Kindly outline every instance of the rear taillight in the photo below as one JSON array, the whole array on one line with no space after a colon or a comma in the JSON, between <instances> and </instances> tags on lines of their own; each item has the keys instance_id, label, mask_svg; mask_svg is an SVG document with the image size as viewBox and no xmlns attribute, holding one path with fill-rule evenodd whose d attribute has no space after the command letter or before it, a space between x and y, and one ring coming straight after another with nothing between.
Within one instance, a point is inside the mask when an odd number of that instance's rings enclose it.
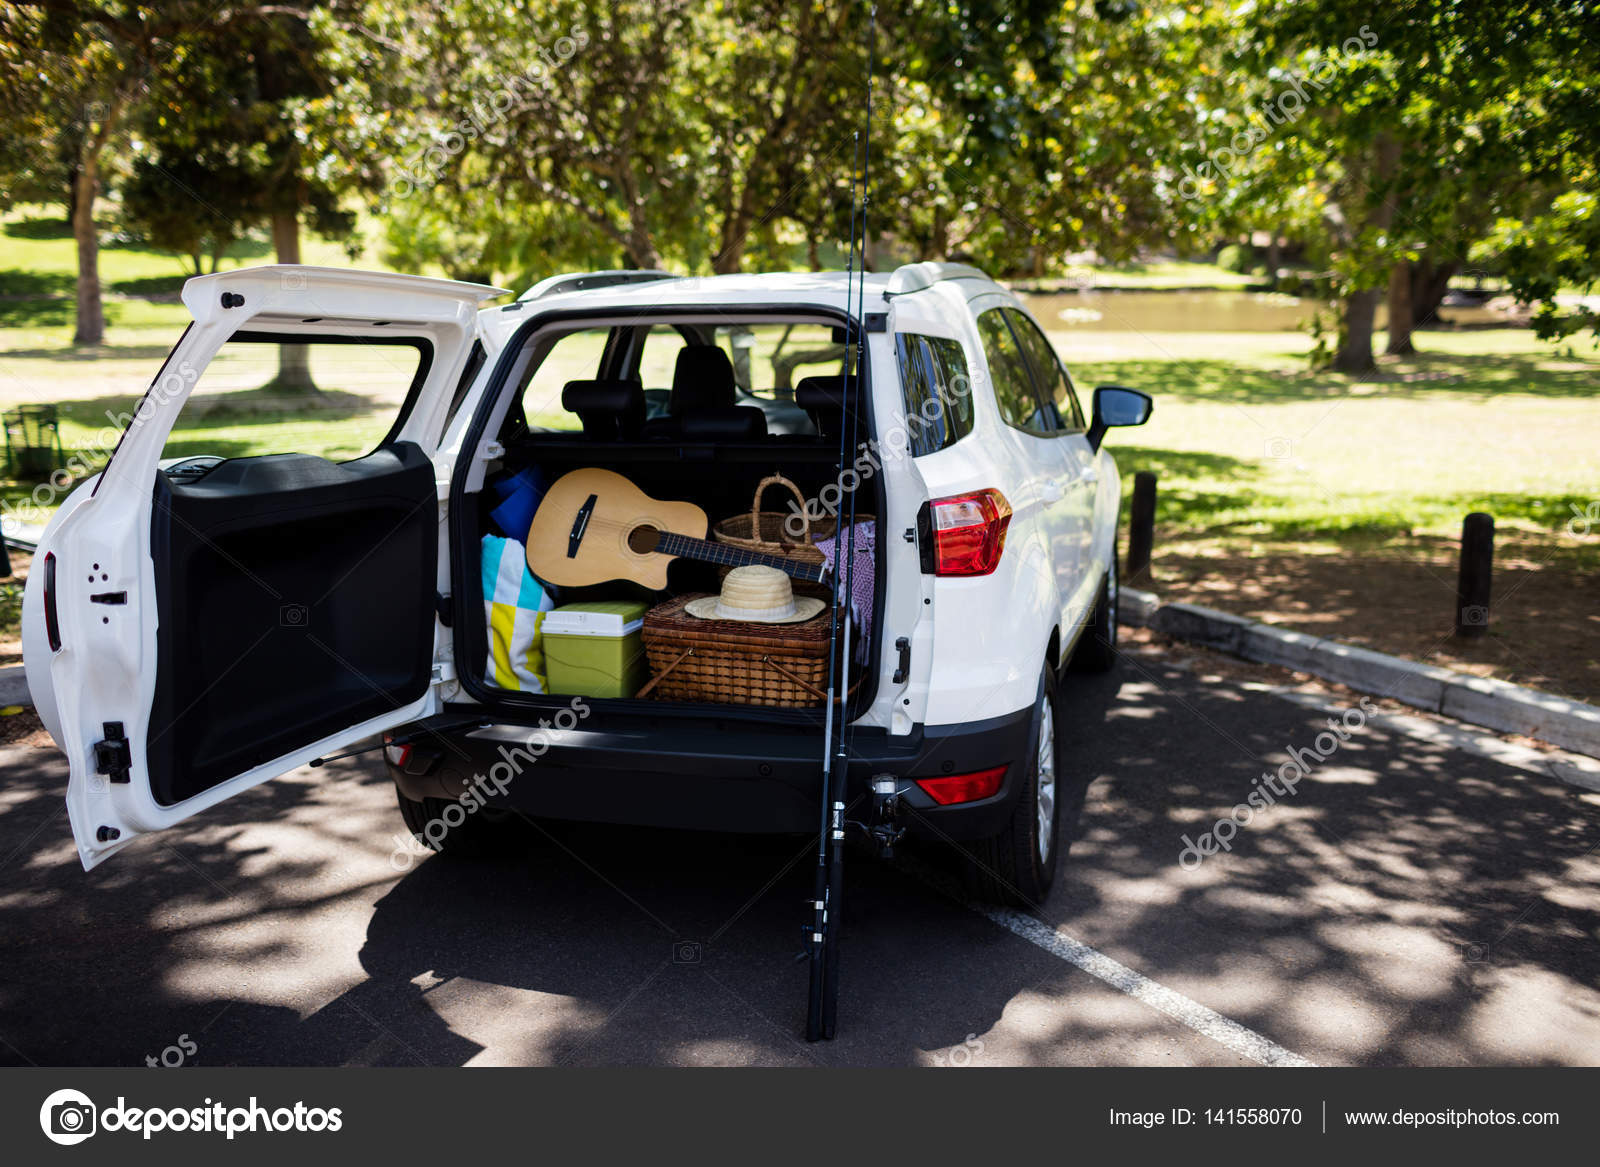
<instances>
[{"instance_id":1,"label":"rear taillight","mask_svg":"<svg viewBox=\"0 0 1600 1167\"><path fill-rule=\"evenodd\" d=\"M929 504L929 524L933 543L932 566L933 574L944 576L978 576L992 573L999 563L1012 510L1004 495L994 488L932 500Z\"/></svg>"},{"instance_id":2,"label":"rear taillight","mask_svg":"<svg viewBox=\"0 0 1600 1167\"><path fill-rule=\"evenodd\" d=\"M394 745L394 735L384 733L383 738L385 745L384 753L389 763L398 768L405 770L410 762L412 751L412 747L409 743L401 745Z\"/></svg>"},{"instance_id":3,"label":"rear taillight","mask_svg":"<svg viewBox=\"0 0 1600 1167\"><path fill-rule=\"evenodd\" d=\"M932 778L914 778L915 783L940 805L948 805L975 801L993 796L1000 791L1007 767L1001 766L970 773L949 775Z\"/></svg>"}]
</instances>

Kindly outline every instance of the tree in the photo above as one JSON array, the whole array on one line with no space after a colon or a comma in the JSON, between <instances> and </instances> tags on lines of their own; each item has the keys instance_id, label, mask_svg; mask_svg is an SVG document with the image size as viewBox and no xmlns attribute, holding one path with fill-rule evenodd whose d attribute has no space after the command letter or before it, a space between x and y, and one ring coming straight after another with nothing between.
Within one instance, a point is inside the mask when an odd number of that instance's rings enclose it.
<instances>
[{"instance_id":1,"label":"tree","mask_svg":"<svg viewBox=\"0 0 1600 1167\"><path fill-rule=\"evenodd\" d=\"M1588 0L1514 0L1488 7L1460 0L1398 0L1373 22L1370 8L1356 0L1311 0L1260 10L1241 35L1239 60L1304 89L1303 79L1315 81L1317 105L1295 130L1252 154L1254 189L1309 189L1324 206L1321 250L1330 265L1339 306L1338 340L1332 358L1334 367L1357 374L1373 369L1372 337L1376 305L1386 294L1391 301L1391 352L1411 351L1410 330L1420 311L1435 308L1449 274L1504 208L1526 204L1535 192L1571 181L1575 170L1549 142L1581 124L1579 86L1574 86L1574 60L1594 60Z\"/></svg>"},{"instance_id":2,"label":"tree","mask_svg":"<svg viewBox=\"0 0 1600 1167\"><path fill-rule=\"evenodd\" d=\"M76 149L64 166L72 178L70 214L77 255L75 345L98 345L104 338L104 308L98 272L99 243L94 203L100 192L105 152L122 131L124 115L138 93L151 63L151 41L136 10L94 12L66 1L58 4L6 4L0 8L0 36L5 42L6 69L3 84L7 130L40 141L54 139L58 149L69 142ZM46 123L54 126L54 132L41 132Z\"/></svg>"},{"instance_id":3,"label":"tree","mask_svg":"<svg viewBox=\"0 0 1600 1167\"><path fill-rule=\"evenodd\" d=\"M309 6L259 11L247 39L232 27L198 27L181 34L172 47L176 65L156 78L136 120L138 160L124 194L126 215L159 244L193 256L209 251L214 257L251 227L268 228L279 263L300 263L300 228L303 217L315 232L330 238L347 238L354 229L354 214L340 205L344 192L362 186L362 170L313 163L334 149L326 128L342 80L325 58L323 30L315 25L315 11ZM284 345L273 388L290 393L315 393L305 346Z\"/></svg>"}]
</instances>

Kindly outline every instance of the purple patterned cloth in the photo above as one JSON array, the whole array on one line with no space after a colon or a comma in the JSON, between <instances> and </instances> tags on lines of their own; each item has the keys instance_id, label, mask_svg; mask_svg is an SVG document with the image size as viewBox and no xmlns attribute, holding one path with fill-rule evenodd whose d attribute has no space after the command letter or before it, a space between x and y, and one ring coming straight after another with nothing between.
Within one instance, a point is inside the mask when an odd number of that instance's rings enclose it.
<instances>
[{"instance_id":1,"label":"purple patterned cloth","mask_svg":"<svg viewBox=\"0 0 1600 1167\"><path fill-rule=\"evenodd\" d=\"M858 521L854 528L854 560L851 578L850 598L852 619L861 632L861 643L863 647L870 643L874 605L876 550L875 521L867 519ZM837 541L850 547L850 530L842 527L839 534L833 538L817 540L816 545L830 567L834 567ZM842 579L843 571L835 573Z\"/></svg>"}]
</instances>

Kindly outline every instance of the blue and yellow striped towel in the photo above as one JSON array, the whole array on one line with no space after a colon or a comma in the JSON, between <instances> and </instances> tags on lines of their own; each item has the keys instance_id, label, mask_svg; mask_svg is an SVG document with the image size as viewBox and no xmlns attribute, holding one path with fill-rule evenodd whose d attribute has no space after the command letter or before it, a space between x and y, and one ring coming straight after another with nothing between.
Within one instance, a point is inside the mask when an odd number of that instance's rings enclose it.
<instances>
[{"instance_id":1,"label":"blue and yellow striped towel","mask_svg":"<svg viewBox=\"0 0 1600 1167\"><path fill-rule=\"evenodd\" d=\"M512 539L487 534L482 541L482 585L485 600L489 642L486 684L504 689L541 693L547 690L541 631L544 614L554 606L546 589L527 567L524 544Z\"/></svg>"}]
</instances>

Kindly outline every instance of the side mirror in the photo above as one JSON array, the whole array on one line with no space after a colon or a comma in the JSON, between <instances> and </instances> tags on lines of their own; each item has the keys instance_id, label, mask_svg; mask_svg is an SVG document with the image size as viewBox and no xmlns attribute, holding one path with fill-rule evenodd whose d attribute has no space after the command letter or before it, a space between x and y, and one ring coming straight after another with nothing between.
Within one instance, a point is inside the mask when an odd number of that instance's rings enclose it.
<instances>
[{"instance_id":1,"label":"side mirror","mask_svg":"<svg viewBox=\"0 0 1600 1167\"><path fill-rule=\"evenodd\" d=\"M1144 424L1149 418L1153 407L1152 399L1143 392L1119 386L1100 386L1095 389L1093 397L1092 419L1087 438L1093 450L1098 451L1102 443L1106 429L1113 426L1135 426Z\"/></svg>"}]
</instances>

